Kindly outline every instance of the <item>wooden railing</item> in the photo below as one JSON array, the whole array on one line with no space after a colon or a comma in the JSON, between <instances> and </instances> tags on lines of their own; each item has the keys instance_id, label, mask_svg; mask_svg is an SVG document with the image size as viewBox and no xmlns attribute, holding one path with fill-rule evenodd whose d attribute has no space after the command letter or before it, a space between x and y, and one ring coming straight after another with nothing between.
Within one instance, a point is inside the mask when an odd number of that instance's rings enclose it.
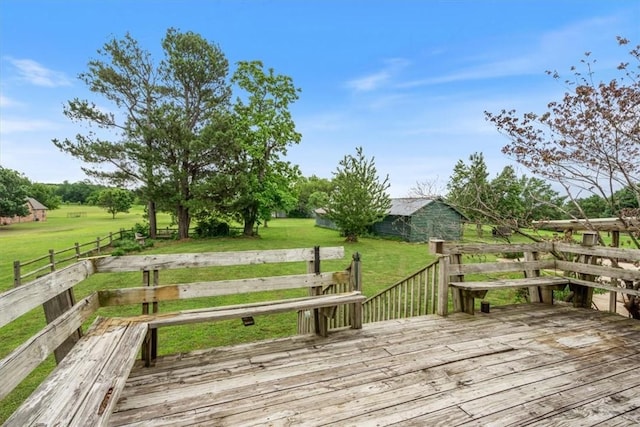
<instances>
[{"instance_id":1,"label":"wooden railing","mask_svg":"<svg viewBox=\"0 0 640 427\"><path fill-rule=\"evenodd\" d=\"M529 302L554 303L554 291L570 289L574 307L591 308L594 289L610 292L609 310L615 312L617 307L617 294L622 294L634 305L640 296L640 250L612 248L596 245L597 234L584 232L582 244L549 241L534 243L512 244L459 244L452 242L439 242L434 252L440 255L440 278L438 282L438 314L446 315L451 305L456 310L474 314L474 298L483 298L488 291L499 289L527 289ZM522 252L525 261L499 262L482 260L488 255L495 255ZM467 263L463 260L473 257L482 262ZM629 268L619 268L619 262L628 262Z\"/></svg>"},{"instance_id":2,"label":"wooden railing","mask_svg":"<svg viewBox=\"0 0 640 427\"><path fill-rule=\"evenodd\" d=\"M0 294L0 328L15 321L38 306L44 305L47 325L0 361L0 400L7 396L22 380L54 351L59 365L45 381L10 418L7 425L31 425L27 420L50 421L38 407L57 413L54 424L74 425L105 425L111 410L125 384L127 376L142 343L142 356L148 367L158 354L158 328L163 327L235 319L241 319L245 325L253 325L253 317L290 312L309 312L314 333L326 337L330 328L328 318L333 316L341 326L349 325L354 329L362 328L362 304L365 298L361 293L360 260L357 254L346 271L320 272L320 260L340 260L344 258L344 247L315 247L258 251L142 255L85 259ZM180 283L160 284L160 271L201 268L302 262L307 263L307 274L301 274ZM93 274L142 272L144 286L97 290L77 303L74 297L74 288ZM241 304L219 305L212 299L206 307L159 313L159 303L196 299L208 298L267 292ZM99 317L84 335L80 326L102 307L128 306L141 304L142 315L104 318ZM349 321L345 322L335 315L342 305L348 305ZM96 413L106 421L102 424L92 421ZM58 396L50 390L66 390Z\"/></svg>"},{"instance_id":3,"label":"wooden railing","mask_svg":"<svg viewBox=\"0 0 640 427\"><path fill-rule=\"evenodd\" d=\"M438 273L438 262L435 261L409 276L392 285L369 298L363 303L363 322L366 323L431 314L436 313Z\"/></svg>"},{"instance_id":4,"label":"wooden railing","mask_svg":"<svg viewBox=\"0 0 640 427\"><path fill-rule=\"evenodd\" d=\"M353 274L359 274L359 257L352 262L351 267L343 272L319 273L320 259L335 260L344 258L344 251L342 247L254 251L111 257L104 257L82 260L38 279L0 294L0 327L15 321L21 316L40 305L44 305L48 325L41 331L0 362L0 400L53 351L64 343L69 341L56 357L59 362L81 337L77 330L98 308L119 305L142 304L142 314L154 314L158 312L158 302L165 301L198 298L262 291L279 291L310 287L315 292L310 295L322 295L322 289L334 289L339 294L360 286L359 279ZM159 285L159 270L273 263L283 263L308 261L308 274L217 281ZM140 287L97 291L77 303L73 295L73 288L94 274L136 272L141 272L147 286ZM48 306L57 297L64 299L53 307ZM345 321L341 326L351 324ZM10 376L11 380L3 381Z\"/></svg>"}]
</instances>

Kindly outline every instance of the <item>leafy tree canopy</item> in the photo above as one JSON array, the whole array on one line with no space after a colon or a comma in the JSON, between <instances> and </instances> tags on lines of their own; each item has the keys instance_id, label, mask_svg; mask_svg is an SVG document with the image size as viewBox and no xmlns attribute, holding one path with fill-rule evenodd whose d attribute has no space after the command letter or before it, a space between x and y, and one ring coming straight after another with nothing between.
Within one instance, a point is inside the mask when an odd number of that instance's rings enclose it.
<instances>
[{"instance_id":1,"label":"leafy tree canopy","mask_svg":"<svg viewBox=\"0 0 640 427\"><path fill-rule=\"evenodd\" d=\"M295 130L295 124L289 111L289 106L298 99L299 89L295 87L290 77L276 73L272 68L265 70L261 61L243 61L238 63L238 67L232 78L232 82L245 92L245 99L238 98L234 106L237 134L241 147L236 168L237 197L232 206L244 223L244 235L253 235L256 221L266 216L266 212L273 208L284 209L291 209L293 193L290 185L299 175L298 168L283 160L289 146L300 142L302 135Z\"/></svg>"},{"instance_id":2,"label":"leafy tree canopy","mask_svg":"<svg viewBox=\"0 0 640 427\"><path fill-rule=\"evenodd\" d=\"M334 174L333 181L335 188L329 198L327 217L336 224L348 241L357 241L359 236L366 232L367 227L383 219L387 214L391 206L391 200L387 192L390 185L388 174L381 182L377 172L374 158L368 159L364 155L362 147L357 147L355 156L347 155L341 160Z\"/></svg>"},{"instance_id":3,"label":"leafy tree canopy","mask_svg":"<svg viewBox=\"0 0 640 427\"><path fill-rule=\"evenodd\" d=\"M15 170L4 168L0 166L0 217L25 216L29 214L29 210L26 204L27 199L31 185L30 181L24 176Z\"/></svg>"},{"instance_id":4,"label":"leafy tree canopy","mask_svg":"<svg viewBox=\"0 0 640 427\"><path fill-rule=\"evenodd\" d=\"M134 201L134 196L130 191L117 188L110 188L100 191L97 195L96 204L106 210L115 218L116 214L121 212L126 214L132 206Z\"/></svg>"},{"instance_id":5,"label":"leafy tree canopy","mask_svg":"<svg viewBox=\"0 0 640 427\"><path fill-rule=\"evenodd\" d=\"M34 198L46 206L50 210L58 209L61 205L62 201L61 197L56 194L57 186L52 184L33 183L29 191L30 196Z\"/></svg>"}]
</instances>

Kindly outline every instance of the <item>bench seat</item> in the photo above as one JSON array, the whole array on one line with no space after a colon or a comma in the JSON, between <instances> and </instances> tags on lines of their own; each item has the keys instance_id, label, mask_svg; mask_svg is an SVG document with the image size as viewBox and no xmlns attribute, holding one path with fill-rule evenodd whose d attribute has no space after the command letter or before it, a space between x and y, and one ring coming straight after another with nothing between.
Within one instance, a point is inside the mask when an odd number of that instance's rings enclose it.
<instances>
[{"instance_id":1,"label":"bench seat","mask_svg":"<svg viewBox=\"0 0 640 427\"><path fill-rule=\"evenodd\" d=\"M234 319L252 316L272 314L293 311L300 311L349 304L362 303L367 298L358 291L344 293L305 297L245 304L214 307L151 315L144 315L128 318L129 321L142 322L148 324L149 329L155 329L160 327L181 325L185 324Z\"/></svg>"},{"instance_id":2,"label":"bench seat","mask_svg":"<svg viewBox=\"0 0 640 427\"><path fill-rule=\"evenodd\" d=\"M463 282L450 282L449 285L453 290L459 294L454 300L461 304L461 310L470 314L474 314L475 298L484 298L488 291L492 290L501 289L527 288L534 287L551 287L556 286L560 288L570 284L571 279L567 277L551 276L544 276L542 277L521 278L513 279L501 279L493 281Z\"/></svg>"},{"instance_id":3,"label":"bench seat","mask_svg":"<svg viewBox=\"0 0 640 427\"><path fill-rule=\"evenodd\" d=\"M102 426L107 424L110 415L124 387L139 350L148 332L147 325L114 318L104 318L98 317L84 336L76 343L72 349L52 372L6 422L5 426L52 425Z\"/></svg>"},{"instance_id":4,"label":"bench seat","mask_svg":"<svg viewBox=\"0 0 640 427\"><path fill-rule=\"evenodd\" d=\"M360 305L367 299L360 291L342 293L312 296L272 301L267 301L236 305L231 305L149 315L144 315L127 318L131 322L143 323L148 326L149 331L153 332L161 327L182 325L186 324L226 320L295 311L317 310L314 316L317 320L316 333L323 336L328 334L328 319L331 315L333 307L349 304ZM151 360L155 358L154 340L150 338L147 342L147 347L143 354L146 366L150 366ZM360 329L362 325L360 310L354 310L351 328Z\"/></svg>"}]
</instances>

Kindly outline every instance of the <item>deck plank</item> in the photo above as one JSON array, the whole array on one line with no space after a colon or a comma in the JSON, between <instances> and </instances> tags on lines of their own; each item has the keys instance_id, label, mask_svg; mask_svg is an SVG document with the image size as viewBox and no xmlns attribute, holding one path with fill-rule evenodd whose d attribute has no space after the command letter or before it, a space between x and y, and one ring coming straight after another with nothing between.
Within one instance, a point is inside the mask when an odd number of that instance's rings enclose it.
<instances>
[{"instance_id":1,"label":"deck plank","mask_svg":"<svg viewBox=\"0 0 640 427\"><path fill-rule=\"evenodd\" d=\"M364 325L364 329L334 332L327 337L301 336L206 350L159 358L155 367L135 366L110 421L111 425L265 425L528 425L584 425L585 416L589 416L590 425L633 425L638 417L639 398L632 392L640 387L640 322L591 310L537 304L496 308L473 316L458 314L447 317L427 316Z\"/></svg>"}]
</instances>

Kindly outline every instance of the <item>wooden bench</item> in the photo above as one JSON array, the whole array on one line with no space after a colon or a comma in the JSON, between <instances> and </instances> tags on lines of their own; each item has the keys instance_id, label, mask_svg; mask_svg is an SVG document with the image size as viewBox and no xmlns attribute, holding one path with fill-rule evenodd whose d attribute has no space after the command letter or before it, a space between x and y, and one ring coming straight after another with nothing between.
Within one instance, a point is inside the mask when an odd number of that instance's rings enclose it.
<instances>
[{"instance_id":1,"label":"wooden bench","mask_svg":"<svg viewBox=\"0 0 640 427\"><path fill-rule=\"evenodd\" d=\"M563 288L570 283L570 279L566 277L544 276L546 277L536 277L517 279L504 279L487 282L450 282L449 286L459 293L458 298L461 302L461 310L474 315L475 298L484 298L489 290L526 288L528 289L535 288L534 293L539 288L553 287L554 289Z\"/></svg>"},{"instance_id":2,"label":"wooden bench","mask_svg":"<svg viewBox=\"0 0 640 427\"><path fill-rule=\"evenodd\" d=\"M5 426L48 425L57 425L100 426L105 425L124 387L139 350L147 333L147 325L114 318L102 318L98 317L86 334L79 340L56 368L38 387L21 406L6 422Z\"/></svg>"},{"instance_id":3,"label":"wooden bench","mask_svg":"<svg viewBox=\"0 0 640 427\"><path fill-rule=\"evenodd\" d=\"M474 314L475 298L484 298L488 291L499 289L527 288L530 302L553 303L553 291L565 288L569 286L574 295L574 306L590 308L593 289L602 289L629 295L640 296L640 291L630 288L632 284L640 282L640 271L616 268L602 263L602 259L626 259L632 262L640 261L640 250L608 248L594 245L597 240L594 234L584 233L582 245L550 241L526 244L459 244L437 241L431 242L431 250L441 255L439 262L440 269L438 311L440 315L446 315L448 310L448 294L451 290L454 310ZM522 252L524 260L497 262L462 263L463 256L483 257L489 254L512 254ZM472 274L494 274L501 275L505 273L520 273L523 277L517 278L501 278L477 281L468 281L467 277ZM615 311L615 296L610 310ZM619 283L625 283L627 287L616 286ZM545 259L539 259L542 253L546 254Z\"/></svg>"},{"instance_id":4,"label":"wooden bench","mask_svg":"<svg viewBox=\"0 0 640 427\"><path fill-rule=\"evenodd\" d=\"M136 243L144 247L146 239L145 236L140 233L136 232L134 235L134 239Z\"/></svg>"},{"instance_id":5,"label":"wooden bench","mask_svg":"<svg viewBox=\"0 0 640 427\"><path fill-rule=\"evenodd\" d=\"M286 250L226 252L206 254L155 255L144 257L113 257L97 260L96 267L100 272L111 272L143 270L143 281L151 285L137 288L106 290L99 292L101 306L143 304L143 315L129 320L149 323L150 336L143 349L143 358L148 366L156 358L158 346L157 329L165 326L240 318L298 310L299 333L313 332L326 337L329 327L329 320L339 307L348 306L349 325L353 328L362 328L362 304L366 298L361 293L361 279L359 255L352 262L348 270L333 272L320 272L320 260L344 259L344 248L316 248ZM308 273L304 274L177 284L158 286L158 271L163 270L190 267L225 266L253 264L298 262L306 262ZM282 300L276 300L232 306L212 307L173 313L158 313L158 304L167 301L281 290L306 289L307 296ZM312 311L312 322L303 327L305 311ZM144 308L153 304L153 310Z\"/></svg>"}]
</instances>

